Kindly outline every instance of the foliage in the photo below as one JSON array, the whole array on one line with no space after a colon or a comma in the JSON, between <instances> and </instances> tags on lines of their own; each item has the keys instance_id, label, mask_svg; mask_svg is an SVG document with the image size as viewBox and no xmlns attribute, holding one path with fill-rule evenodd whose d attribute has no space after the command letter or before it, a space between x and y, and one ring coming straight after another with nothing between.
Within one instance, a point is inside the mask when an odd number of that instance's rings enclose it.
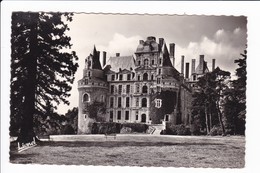
<instances>
[{"instance_id":1,"label":"foliage","mask_svg":"<svg viewBox=\"0 0 260 173\"><path fill-rule=\"evenodd\" d=\"M184 127L186 126L182 124L176 125L168 123L167 122L166 127L165 134L170 135L190 135L190 129L186 127Z\"/></svg>"},{"instance_id":2,"label":"foliage","mask_svg":"<svg viewBox=\"0 0 260 173\"><path fill-rule=\"evenodd\" d=\"M110 122L94 122L92 125L92 129L91 133L94 134L107 134L116 133L120 133L121 125L120 123Z\"/></svg>"},{"instance_id":3,"label":"foliage","mask_svg":"<svg viewBox=\"0 0 260 173\"><path fill-rule=\"evenodd\" d=\"M85 103L83 110L84 113L88 113L89 118L93 119L99 122L105 122L105 120L106 106L104 102L100 102L95 100L91 103Z\"/></svg>"},{"instance_id":4,"label":"foliage","mask_svg":"<svg viewBox=\"0 0 260 173\"><path fill-rule=\"evenodd\" d=\"M71 85L74 80L74 75L79 64L73 62L78 59L74 51L67 54L66 50L71 48L70 37L66 36L65 32L69 30L68 26L63 19L70 21L72 20L72 13L66 13L24 12L13 12L12 17L11 58L11 123L10 132L11 134L19 131L19 135L18 140L21 142L29 142L35 134L33 130L33 116L38 115L46 118L48 114L56 110L58 104L62 103L69 104L66 98L70 96Z\"/></svg>"},{"instance_id":5,"label":"foliage","mask_svg":"<svg viewBox=\"0 0 260 173\"><path fill-rule=\"evenodd\" d=\"M122 123L122 128L126 127L131 128L132 133L133 132L140 133L146 133L147 128L148 130L148 125L147 124L133 123L124 123L123 125Z\"/></svg>"},{"instance_id":6,"label":"foliage","mask_svg":"<svg viewBox=\"0 0 260 173\"><path fill-rule=\"evenodd\" d=\"M65 114L66 120L67 118L68 123L71 127L73 130L73 134L76 134L77 133L78 125L78 108L76 107L72 108L74 109L68 110L69 111Z\"/></svg>"},{"instance_id":7,"label":"foliage","mask_svg":"<svg viewBox=\"0 0 260 173\"><path fill-rule=\"evenodd\" d=\"M210 133L211 137L212 136L222 135L223 134L222 129L221 127L217 126L213 126L213 128L211 128Z\"/></svg>"}]
</instances>

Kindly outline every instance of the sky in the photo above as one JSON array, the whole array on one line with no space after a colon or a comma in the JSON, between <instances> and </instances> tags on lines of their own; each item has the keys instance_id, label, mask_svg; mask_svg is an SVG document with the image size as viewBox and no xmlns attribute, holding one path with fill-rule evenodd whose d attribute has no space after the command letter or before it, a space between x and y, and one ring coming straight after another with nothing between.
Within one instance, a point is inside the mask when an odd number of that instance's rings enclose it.
<instances>
[{"instance_id":1,"label":"sky","mask_svg":"<svg viewBox=\"0 0 260 173\"><path fill-rule=\"evenodd\" d=\"M75 75L75 80L72 88L69 107L68 105L58 105L58 112L62 114L66 113L68 109L78 106L78 100L77 81L83 77L84 60L92 52L95 44L98 51L107 51L107 61L110 56L115 56L116 52L123 56L133 55L137 47L140 40L144 40L149 36L156 36L157 43L159 38L164 38L166 44L175 43L175 68L180 71L180 63L181 55L185 55L185 62L191 62L191 59L196 59L196 66L198 65L199 59L199 55L205 55L205 61L207 61L210 70L213 57L216 59L216 65L223 69L231 72L233 78L237 67L234 60L239 58L241 53L245 50L247 42L247 18L243 16L204 16L172 15L135 15L103 14L95 14L75 13L72 22L68 23L70 30L66 34L71 37L72 48L76 53L79 58L78 62L79 67Z\"/></svg>"}]
</instances>

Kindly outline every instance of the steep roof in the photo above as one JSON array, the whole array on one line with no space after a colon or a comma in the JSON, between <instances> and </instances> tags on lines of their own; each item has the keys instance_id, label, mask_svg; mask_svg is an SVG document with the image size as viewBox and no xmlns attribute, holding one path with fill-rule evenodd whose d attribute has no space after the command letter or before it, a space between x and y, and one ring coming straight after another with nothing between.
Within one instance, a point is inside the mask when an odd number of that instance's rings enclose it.
<instances>
[{"instance_id":1,"label":"steep roof","mask_svg":"<svg viewBox=\"0 0 260 173\"><path fill-rule=\"evenodd\" d=\"M98 69L102 70L102 69L99 58L99 54L96 50L96 48L94 45L93 56L93 64L92 68L94 69Z\"/></svg>"},{"instance_id":2,"label":"steep roof","mask_svg":"<svg viewBox=\"0 0 260 173\"><path fill-rule=\"evenodd\" d=\"M135 67L135 61L133 56L119 56L117 57L110 57L107 63L107 65L110 65L111 66L110 70L115 72L119 72L119 69L125 70L124 69L132 71Z\"/></svg>"},{"instance_id":3,"label":"steep roof","mask_svg":"<svg viewBox=\"0 0 260 173\"><path fill-rule=\"evenodd\" d=\"M164 66L171 67L172 67L172 64L169 57L169 53L166 45L165 42L162 49L163 50L162 54L163 52L163 66L166 67Z\"/></svg>"},{"instance_id":4,"label":"steep roof","mask_svg":"<svg viewBox=\"0 0 260 173\"><path fill-rule=\"evenodd\" d=\"M209 72L209 70L207 66L207 62L205 61L203 61L203 64L199 64L196 69L195 72L197 74L203 74L207 72Z\"/></svg>"}]
</instances>

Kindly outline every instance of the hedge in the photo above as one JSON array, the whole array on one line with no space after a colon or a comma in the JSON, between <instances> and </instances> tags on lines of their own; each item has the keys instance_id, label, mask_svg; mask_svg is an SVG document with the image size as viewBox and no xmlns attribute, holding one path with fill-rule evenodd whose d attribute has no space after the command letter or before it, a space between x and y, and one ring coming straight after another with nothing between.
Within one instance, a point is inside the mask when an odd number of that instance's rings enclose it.
<instances>
[{"instance_id":1,"label":"hedge","mask_svg":"<svg viewBox=\"0 0 260 173\"><path fill-rule=\"evenodd\" d=\"M174 124L167 123L166 125L166 129L163 133L163 134L170 135L188 135L192 134L190 132L190 128L184 127L186 126L182 124L176 125L172 125Z\"/></svg>"}]
</instances>

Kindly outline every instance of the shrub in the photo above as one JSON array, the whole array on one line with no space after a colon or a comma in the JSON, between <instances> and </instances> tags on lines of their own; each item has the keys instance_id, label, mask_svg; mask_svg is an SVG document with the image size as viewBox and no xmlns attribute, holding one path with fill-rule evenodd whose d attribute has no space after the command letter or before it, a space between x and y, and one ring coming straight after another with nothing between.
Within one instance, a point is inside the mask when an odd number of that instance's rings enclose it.
<instances>
[{"instance_id":1,"label":"shrub","mask_svg":"<svg viewBox=\"0 0 260 173\"><path fill-rule=\"evenodd\" d=\"M67 125L64 126L61 131L62 134L75 134L75 132L72 126L67 124Z\"/></svg>"},{"instance_id":2,"label":"shrub","mask_svg":"<svg viewBox=\"0 0 260 173\"><path fill-rule=\"evenodd\" d=\"M92 128L91 133L94 134L104 134L109 133L107 134L112 133L120 133L121 125L120 123L108 122L94 122L92 126Z\"/></svg>"},{"instance_id":3,"label":"shrub","mask_svg":"<svg viewBox=\"0 0 260 173\"><path fill-rule=\"evenodd\" d=\"M168 135L190 135L190 129L186 127L184 126L186 125L180 124L181 125L176 125L168 123L166 124L166 128L165 132L162 132Z\"/></svg>"},{"instance_id":4,"label":"shrub","mask_svg":"<svg viewBox=\"0 0 260 173\"><path fill-rule=\"evenodd\" d=\"M148 125L144 124L134 123L124 123L123 125L122 123L122 128L130 128L131 130L131 132L142 133L146 133L147 129L148 129Z\"/></svg>"},{"instance_id":5,"label":"shrub","mask_svg":"<svg viewBox=\"0 0 260 173\"><path fill-rule=\"evenodd\" d=\"M199 126L195 124L191 124L190 129L191 135L201 135L202 134L200 130L200 127Z\"/></svg>"},{"instance_id":6,"label":"shrub","mask_svg":"<svg viewBox=\"0 0 260 173\"><path fill-rule=\"evenodd\" d=\"M222 135L222 131L221 127L217 126L212 126L214 127L210 130L210 134L211 136Z\"/></svg>"}]
</instances>

